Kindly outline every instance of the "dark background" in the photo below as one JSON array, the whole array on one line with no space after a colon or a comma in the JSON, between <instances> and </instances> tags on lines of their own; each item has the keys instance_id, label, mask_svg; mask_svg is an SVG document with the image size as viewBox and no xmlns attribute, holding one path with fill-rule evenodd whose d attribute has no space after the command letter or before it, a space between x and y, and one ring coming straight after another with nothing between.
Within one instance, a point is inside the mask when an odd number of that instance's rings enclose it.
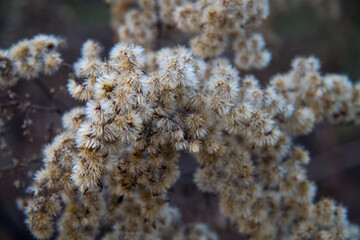
<instances>
[{"instance_id":1,"label":"dark background","mask_svg":"<svg viewBox=\"0 0 360 240\"><path fill-rule=\"evenodd\" d=\"M339 16L334 16L306 3L280 10L274 5L271 16L267 21L262 30L273 57L270 65L266 70L253 72L264 83L277 73L288 71L292 59L296 56L316 56L321 60L323 73L337 73L346 74L355 82L360 79L360 0L342 0L340 4L341 10ZM62 52L66 63L72 63L79 57L81 44L88 38L98 40L104 47L104 53L108 52L115 40L114 33L110 26L109 8L102 0L0 0L0 48L6 49L22 38L30 38L39 33L55 34L66 39L66 47ZM13 152L11 156L0 155L0 196L0 239L32 239L23 221L23 214L16 208L15 199L22 196L32 173L41 166L39 155L44 144L50 141L59 129L61 114L39 112L26 116L20 114L14 117L5 136ZM360 127L350 126L331 126L327 123L323 123L309 136L299 138L295 141L305 146L310 152L312 160L309 166L309 178L317 183L318 189L317 198L328 196L348 207L350 221L360 225ZM217 199L212 196L199 193L192 181L192 177L196 163L190 156L184 155L181 159L182 175L170 196L172 204L179 207L185 222L195 222L200 221L209 223L222 239L240 239L234 230L216 228L217 220ZM62 71L51 77L40 77L37 84L24 80L11 90L20 94L30 93L31 102L46 105L49 96L42 90L44 86L56 90L52 97L64 103L64 110L79 104L71 99L62 88L67 82L67 71ZM30 117L34 121L31 128L34 141L30 142L28 137L23 137L21 127L24 117ZM13 169L13 157L27 164ZM14 181L20 184L20 188L14 187ZM249 72L241 72L242 76Z\"/></svg>"}]
</instances>

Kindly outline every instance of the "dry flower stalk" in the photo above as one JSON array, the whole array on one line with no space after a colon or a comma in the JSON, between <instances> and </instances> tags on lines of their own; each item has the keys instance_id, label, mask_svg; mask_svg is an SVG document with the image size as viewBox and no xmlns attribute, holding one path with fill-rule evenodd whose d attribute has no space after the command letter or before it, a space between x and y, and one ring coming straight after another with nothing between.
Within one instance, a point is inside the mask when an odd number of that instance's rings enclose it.
<instances>
[{"instance_id":1,"label":"dry flower stalk","mask_svg":"<svg viewBox=\"0 0 360 240\"><path fill-rule=\"evenodd\" d=\"M193 154L200 165L194 176L194 181L201 191L219 195L220 212L237 226L239 232L251 240L272 239L359 239L360 229L348 222L345 208L327 197L315 202L316 186L307 178L305 166L310 160L307 150L292 143L292 137L308 134L316 124L325 119L334 123L358 123L360 111L360 84L355 85L344 75L321 75L319 61L313 57L294 59L290 72L272 77L268 85L262 88L256 78L250 75L240 78L238 69L264 68L271 58L261 34L251 33L253 27L259 24L268 14L268 0L221 1L207 0L196 1L157 0L138 0L139 7L130 1L112 0L111 4L115 20L113 25L119 28L121 42L112 48L107 59L100 59L101 46L93 40L85 41L81 51L82 57L73 65L74 77L68 80L68 91L73 98L84 102L85 106L76 107L63 115L63 131L43 150L44 166L36 173L23 207L28 226L37 239L49 239L57 232L57 239L94 239L100 236L104 239L160 239L168 236L174 239L218 239L216 235L203 224L182 225L179 211L168 204L167 194L180 176L178 161L181 151ZM164 48L154 52L149 47L156 38L155 26L159 22L170 25L175 25L182 31L191 31L194 35L189 44L190 49L184 47ZM9 63L1 73L2 82L10 82L17 77L34 78L40 71L23 73L19 70L12 72L11 64L19 58L6 54ZM234 67L230 60L219 56L227 47L231 39L235 52ZM131 42L143 44L147 50ZM46 64L41 68L47 74ZM126 13L123 18L115 14Z\"/></svg>"}]
</instances>

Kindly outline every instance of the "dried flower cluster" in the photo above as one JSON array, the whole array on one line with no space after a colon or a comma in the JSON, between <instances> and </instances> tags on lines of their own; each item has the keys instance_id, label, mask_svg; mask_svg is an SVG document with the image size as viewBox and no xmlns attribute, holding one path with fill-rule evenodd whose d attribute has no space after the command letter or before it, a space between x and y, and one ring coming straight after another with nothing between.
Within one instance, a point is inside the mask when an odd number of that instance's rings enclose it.
<instances>
[{"instance_id":1,"label":"dried flower cluster","mask_svg":"<svg viewBox=\"0 0 360 240\"><path fill-rule=\"evenodd\" d=\"M261 87L259 81L252 75L240 76L239 69L264 68L271 59L261 35L251 31L269 14L269 2L265 0L206 0L196 1L158 0L142 0L137 2L126 0L112 0L113 25L119 32L120 42L111 49L108 58L100 59L101 46L93 40L86 41L81 50L81 57L73 66L73 76L67 82L68 91L73 98L84 102L84 106L75 107L62 116L63 131L43 151L44 166L37 171L22 206L31 232L37 239L49 239L57 232L57 239L161 239L168 238L180 240L218 239L217 235L202 223L186 225L182 223L179 211L168 203L168 192L180 177L179 156L184 152L192 154L199 164L193 177L199 190L219 196L219 211L248 239L321 239L360 239L360 229L347 220L347 209L327 197L315 202L316 186L307 178L305 166L310 162L308 151L292 142L292 138L310 133L316 124L324 120L336 123L359 123L360 107L360 84L355 85L344 75L321 75L319 61L313 57L294 59L290 72L272 77L266 87ZM10 82L17 77L32 78L41 72L50 73L58 69L61 59L55 50L62 44L58 38L41 36L20 43L4 53L7 64L0 76L3 82ZM182 31L191 33L188 47L163 48L155 52L151 48L160 23L175 26ZM220 55L227 50L231 40L235 57L232 61ZM36 62L37 70L18 64ZM55 61L45 61L50 56L58 56ZM144 45L145 49L131 42ZM45 43L37 48L38 42Z\"/></svg>"},{"instance_id":2,"label":"dried flower cluster","mask_svg":"<svg viewBox=\"0 0 360 240\"><path fill-rule=\"evenodd\" d=\"M0 50L0 85L10 86L16 84L18 79L22 78L30 80L36 78L42 73L50 75L59 69L62 62L58 49L64 45L63 40L53 36L40 34L30 39L31 40L25 39L15 44L8 50Z\"/></svg>"},{"instance_id":3,"label":"dried flower cluster","mask_svg":"<svg viewBox=\"0 0 360 240\"><path fill-rule=\"evenodd\" d=\"M232 48L235 52L235 63L239 69L263 68L269 63L271 56L270 52L265 49L265 43L261 35L252 33L253 29L261 24L261 23L269 14L269 4L267 0L247 1L229 1L205 0L199 1L177 0L162 0L158 1L150 0L139 0L137 6L134 1L122 0L108 0L112 7L113 11L114 28L118 33L119 38L121 42L141 44L146 47L152 47L151 43L155 40L160 31L158 28L159 23L169 26L175 26L184 33L190 33L194 35L188 42L194 55L203 58L211 58L216 57L223 53L232 44Z\"/></svg>"},{"instance_id":4,"label":"dried flower cluster","mask_svg":"<svg viewBox=\"0 0 360 240\"><path fill-rule=\"evenodd\" d=\"M194 178L200 190L218 194L220 198L220 211L238 226L239 232L248 235L250 239L292 239L311 238L356 239L357 229L347 222L345 209L329 199L313 202L317 187L307 179L304 167L309 161L308 153L300 147L291 145L291 137L309 133L315 124L325 117L336 122L355 121L360 109L360 87L355 86L345 77L337 75L322 76L319 72L319 62L313 58L299 58L294 60L292 70L287 74L275 76L266 89L260 88L257 80L249 75L240 80L238 71L225 59L220 58L205 62L192 56L191 51L185 48L166 49L159 50L155 59L159 70L146 74L145 57L142 47L120 43L114 46L107 61L102 61L99 57L100 46L88 40L83 46L81 59L74 65L75 79L69 79L68 89L73 97L86 102L86 106L75 108L63 116L64 131L44 151L44 168L36 173L35 181L30 190L33 195L26 203L25 211L31 232L38 238L49 238L54 232L53 221L64 211L57 222L60 239L96 236L106 226L112 226L112 231L105 234L104 239L154 239L171 234L185 234L179 224L179 213L167 204L166 194L179 177L178 158L181 151L193 153L200 164Z\"/></svg>"},{"instance_id":5,"label":"dried flower cluster","mask_svg":"<svg viewBox=\"0 0 360 240\"><path fill-rule=\"evenodd\" d=\"M131 1L133 0L105 0L112 5L111 6L113 15L113 25L114 29L118 32L119 39L121 42L134 43L140 44L146 47L151 47L151 43L156 37L156 31L155 26L157 22L156 7L157 7L155 1L151 0ZM137 1L139 5L139 9L133 8L137 6L136 3Z\"/></svg>"}]
</instances>

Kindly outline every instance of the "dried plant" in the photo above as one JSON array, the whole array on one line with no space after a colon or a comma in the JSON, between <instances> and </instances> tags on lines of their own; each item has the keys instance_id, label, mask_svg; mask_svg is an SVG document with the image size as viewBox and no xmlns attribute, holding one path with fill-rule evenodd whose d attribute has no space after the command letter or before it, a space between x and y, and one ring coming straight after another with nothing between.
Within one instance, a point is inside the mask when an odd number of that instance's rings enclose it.
<instances>
[{"instance_id":1,"label":"dried plant","mask_svg":"<svg viewBox=\"0 0 360 240\"><path fill-rule=\"evenodd\" d=\"M178 209L169 205L167 194L180 176L179 157L183 152L192 154L199 164L193 178L200 191L218 195L220 211L246 239L360 239L360 229L348 221L346 208L327 197L315 202L316 186L307 176L305 167L310 161L309 154L303 147L293 144L292 138L310 133L316 124L326 120L335 124L360 123L360 84L354 85L345 75L321 75L319 60L313 57L299 57L294 59L289 72L271 77L265 87L252 75L240 76L239 70L260 69L266 67L272 57L265 47L265 40L255 30L269 14L269 2L265 0L204 0L196 1L174 0L141 0L136 2L127 0L110 0L114 27L121 41L111 49L107 58L100 58L102 47L94 40L85 41L81 50L81 57L74 64L67 86L70 95L85 104L68 110L62 117L63 129L43 151L43 167L36 172L26 198L18 201L26 216L26 224L37 239L49 239L56 233L57 239L214 239L219 237L205 225L200 223L183 225ZM63 41L53 36L39 35L30 40L25 40L0 53L0 81L5 86L14 85L19 78L33 79L41 73L51 74L64 65L57 51ZM161 45L158 41L159 31L164 31L165 24L173 34L188 33L178 39L187 39L189 48ZM227 54L232 48L235 53Z\"/></svg>"}]
</instances>

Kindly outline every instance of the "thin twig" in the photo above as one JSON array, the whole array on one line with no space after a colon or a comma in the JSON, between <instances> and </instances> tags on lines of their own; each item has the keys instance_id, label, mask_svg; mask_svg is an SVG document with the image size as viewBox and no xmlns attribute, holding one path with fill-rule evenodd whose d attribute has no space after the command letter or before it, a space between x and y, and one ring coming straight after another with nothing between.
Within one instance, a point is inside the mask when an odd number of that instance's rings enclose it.
<instances>
[{"instance_id":1,"label":"thin twig","mask_svg":"<svg viewBox=\"0 0 360 240\"><path fill-rule=\"evenodd\" d=\"M4 172L13 170L18 168L19 169L26 167L27 167L32 164L37 163L38 163L42 160L41 159L40 157L36 157L36 158L31 159L28 161L24 161L24 160L20 163L19 164L15 164L4 166L0 168L0 172Z\"/></svg>"},{"instance_id":2,"label":"thin twig","mask_svg":"<svg viewBox=\"0 0 360 240\"><path fill-rule=\"evenodd\" d=\"M36 78L34 82L36 83L36 84L48 99L52 101L55 105L59 107L60 110L58 111L63 112L69 110L69 108L63 101L59 99L55 99L54 95L53 95L50 93L48 88L44 83L37 79Z\"/></svg>"}]
</instances>

